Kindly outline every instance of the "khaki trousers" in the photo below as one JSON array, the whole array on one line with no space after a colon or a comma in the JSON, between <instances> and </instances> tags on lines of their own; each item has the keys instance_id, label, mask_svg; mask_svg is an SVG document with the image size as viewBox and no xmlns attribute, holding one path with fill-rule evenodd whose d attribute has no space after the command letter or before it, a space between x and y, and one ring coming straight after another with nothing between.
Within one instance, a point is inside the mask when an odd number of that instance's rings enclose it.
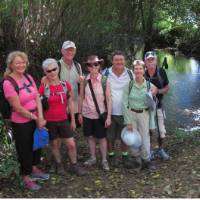
<instances>
[{"instance_id":1,"label":"khaki trousers","mask_svg":"<svg viewBox=\"0 0 200 200\"><path fill-rule=\"evenodd\" d=\"M140 134L142 138L142 145L140 149L139 150L131 149L130 150L132 154L132 155L136 156L140 156L142 159L146 160L150 160L150 143L149 126L149 111L143 111L142 113L138 113L131 111L129 111L132 117L133 121L132 120L133 129L137 129Z\"/></svg>"},{"instance_id":2,"label":"khaki trousers","mask_svg":"<svg viewBox=\"0 0 200 200\"><path fill-rule=\"evenodd\" d=\"M166 132L164 121L164 114L162 109L157 109L157 118L159 118L155 120L158 120L158 124L157 124L159 129L160 135L161 138L165 138Z\"/></svg>"}]
</instances>

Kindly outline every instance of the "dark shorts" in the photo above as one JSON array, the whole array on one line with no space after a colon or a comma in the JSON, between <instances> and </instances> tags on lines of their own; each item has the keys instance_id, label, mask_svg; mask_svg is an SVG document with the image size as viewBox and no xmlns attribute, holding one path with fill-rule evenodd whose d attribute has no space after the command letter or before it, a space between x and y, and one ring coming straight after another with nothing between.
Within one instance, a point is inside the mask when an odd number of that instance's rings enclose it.
<instances>
[{"instance_id":1,"label":"dark shorts","mask_svg":"<svg viewBox=\"0 0 200 200\"><path fill-rule=\"evenodd\" d=\"M83 133L85 137L93 136L94 137L98 139L101 139L106 137L106 129L102 123L99 119L91 119L84 117L83 118Z\"/></svg>"},{"instance_id":2,"label":"dark shorts","mask_svg":"<svg viewBox=\"0 0 200 200\"><path fill-rule=\"evenodd\" d=\"M52 140L59 138L72 138L74 134L73 133L70 128L69 123L67 120L63 120L65 121L53 122L47 122L47 125L46 126L48 130L49 134L49 139Z\"/></svg>"},{"instance_id":3,"label":"dark shorts","mask_svg":"<svg viewBox=\"0 0 200 200\"><path fill-rule=\"evenodd\" d=\"M125 127L124 122L123 116L112 115L111 118L111 125L107 130L107 137L108 141L113 142L116 140L120 140L121 138L121 132L124 127Z\"/></svg>"}]
</instances>

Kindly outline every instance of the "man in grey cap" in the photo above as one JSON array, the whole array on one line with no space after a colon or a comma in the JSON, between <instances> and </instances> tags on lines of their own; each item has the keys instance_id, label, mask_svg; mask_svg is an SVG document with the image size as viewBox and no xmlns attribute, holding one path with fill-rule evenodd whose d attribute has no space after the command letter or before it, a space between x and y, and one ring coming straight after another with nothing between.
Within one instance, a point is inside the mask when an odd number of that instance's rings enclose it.
<instances>
[{"instance_id":1,"label":"man in grey cap","mask_svg":"<svg viewBox=\"0 0 200 200\"><path fill-rule=\"evenodd\" d=\"M75 56L76 52L76 47L74 42L68 40L63 43L61 51L62 55L62 57L59 61L58 63L59 67L59 74L60 80L67 80L72 86L73 95L72 100L73 100L75 117L77 127L80 127L78 120L78 115L79 115L78 111L79 91L79 85L82 80L83 83L84 77L82 76L82 72L81 65L77 62L73 60Z\"/></svg>"},{"instance_id":2,"label":"man in grey cap","mask_svg":"<svg viewBox=\"0 0 200 200\"><path fill-rule=\"evenodd\" d=\"M165 94L169 91L169 81L166 73L164 69L157 66L157 56L155 52L153 51L149 51L145 53L145 60L146 68L145 75L145 79L149 81L153 84L158 88L158 92L156 96L158 100L158 102L156 112L156 116L158 135L158 146L159 144L158 156L163 160L170 160L170 156L165 152L164 147L164 140L166 133L165 125L164 122L165 116L165 112L163 108L163 98Z\"/></svg>"}]
</instances>

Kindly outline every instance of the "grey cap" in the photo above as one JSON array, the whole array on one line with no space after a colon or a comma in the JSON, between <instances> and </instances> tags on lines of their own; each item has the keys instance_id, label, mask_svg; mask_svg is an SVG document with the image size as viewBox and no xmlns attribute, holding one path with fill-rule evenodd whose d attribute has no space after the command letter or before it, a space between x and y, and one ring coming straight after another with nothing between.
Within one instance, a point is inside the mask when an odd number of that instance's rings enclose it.
<instances>
[{"instance_id":1,"label":"grey cap","mask_svg":"<svg viewBox=\"0 0 200 200\"><path fill-rule=\"evenodd\" d=\"M71 41L67 40L69 41L65 41L62 46L62 50L63 49L73 48L76 49L75 43Z\"/></svg>"},{"instance_id":2,"label":"grey cap","mask_svg":"<svg viewBox=\"0 0 200 200\"><path fill-rule=\"evenodd\" d=\"M51 65L55 65L53 66L58 67L58 65L57 60L56 60L52 58L49 58L45 59L42 63L42 67L44 71L45 71L48 66Z\"/></svg>"}]
</instances>

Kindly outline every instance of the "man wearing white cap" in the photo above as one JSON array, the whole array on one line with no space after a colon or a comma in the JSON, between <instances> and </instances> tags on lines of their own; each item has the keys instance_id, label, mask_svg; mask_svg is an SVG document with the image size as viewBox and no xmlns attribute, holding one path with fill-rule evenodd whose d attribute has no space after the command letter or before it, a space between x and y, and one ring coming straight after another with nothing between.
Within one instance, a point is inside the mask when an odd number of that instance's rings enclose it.
<instances>
[{"instance_id":1,"label":"man wearing white cap","mask_svg":"<svg viewBox=\"0 0 200 200\"><path fill-rule=\"evenodd\" d=\"M159 144L158 156L163 160L169 160L170 158L170 156L165 152L163 146L164 148L163 142L165 137L166 131L164 122L165 114L164 110L163 109L163 104L162 99L163 101L163 96L168 92L169 88L169 81L166 73L164 69L162 68L157 67L157 56L155 52L153 51L149 51L145 53L145 62L146 66L145 79L149 81L153 84L158 88L158 92L156 96L158 100L156 116L157 125L158 133L158 146Z\"/></svg>"},{"instance_id":2,"label":"man wearing white cap","mask_svg":"<svg viewBox=\"0 0 200 200\"><path fill-rule=\"evenodd\" d=\"M59 61L58 63L60 68L59 75L61 80L67 80L72 86L73 95L72 99L74 104L74 110L76 122L77 127L79 127L78 118L78 111L79 87L79 83L84 80L82 73L81 65L77 62L73 60L75 56L76 52L76 47L74 42L68 40L63 43L61 51L62 55L62 57Z\"/></svg>"}]
</instances>

